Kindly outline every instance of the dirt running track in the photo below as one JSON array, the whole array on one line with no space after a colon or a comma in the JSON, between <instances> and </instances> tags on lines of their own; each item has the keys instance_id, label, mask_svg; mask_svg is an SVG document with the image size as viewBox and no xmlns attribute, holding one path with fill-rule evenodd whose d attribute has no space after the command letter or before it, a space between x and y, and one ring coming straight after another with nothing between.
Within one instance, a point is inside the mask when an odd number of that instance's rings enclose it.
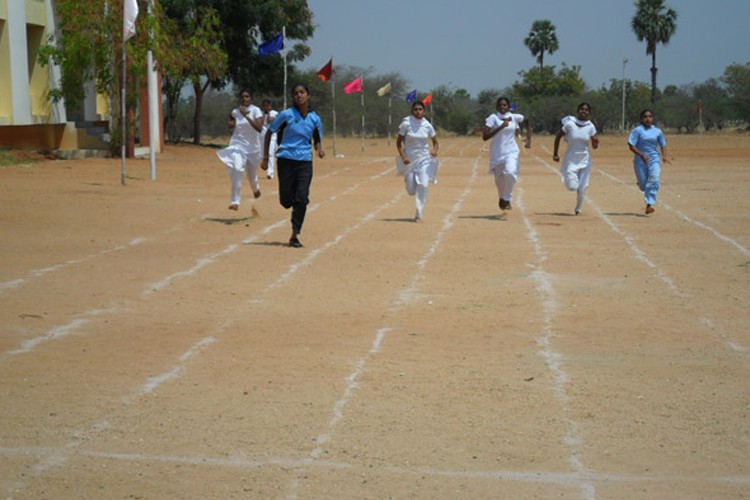
<instances>
[{"instance_id":1,"label":"dirt running track","mask_svg":"<svg viewBox=\"0 0 750 500\"><path fill-rule=\"evenodd\" d=\"M645 217L623 137L605 137L595 159L590 195L581 216L571 216L576 196L564 190L551 157L552 137L539 137L524 155L512 211L502 217L479 138L442 138L440 182L431 187L423 224L413 224L414 202L394 173L395 145L380 141L338 140L338 159L327 139L328 159L316 161L311 204L299 249L288 248L289 214L278 205L275 181L262 180L263 198L228 212L229 181L212 148L170 146L157 162L157 181L150 180L148 160L129 160L127 186L120 185L120 160L47 161L30 166L1 169L0 318L0 496L7 499L116 498L387 499L459 498L684 499L750 498L750 136L668 136L674 163L665 167L657 213Z\"/></svg>"}]
</instances>

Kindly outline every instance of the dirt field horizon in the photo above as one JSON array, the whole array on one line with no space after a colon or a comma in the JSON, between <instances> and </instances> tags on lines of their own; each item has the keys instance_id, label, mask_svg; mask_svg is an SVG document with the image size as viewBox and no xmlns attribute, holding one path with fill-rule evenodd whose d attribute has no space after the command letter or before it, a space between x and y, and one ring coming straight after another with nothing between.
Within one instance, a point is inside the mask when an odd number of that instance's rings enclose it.
<instances>
[{"instance_id":1,"label":"dirt field horizon","mask_svg":"<svg viewBox=\"0 0 750 500\"><path fill-rule=\"evenodd\" d=\"M261 179L262 198L253 201L246 183L239 212L228 211L229 180L212 147L170 144L156 159L157 179L151 181L148 160L128 160L126 185L120 185L120 158L49 161L0 168L2 212L0 283L0 495L7 499L111 498L396 499L460 498L683 499L750 498L750 134L667 135L672 165L665 165L656 213L646 217L623 136L605 136L596 152L588 198L581 216L573 216L575 194L565 191L551 156L553 136L540 136L523 152L512 212L500 213L492 177L487 174L487 144L475 137L442 137L438 183L431 186L422 224L413 223L414 204L394 170L395 140L349 138L325 139L327 158L315 161L310 207L301 238L305 248L288 248L290 214L278 205L276 180Z\"/></svg>"}]
</instances>

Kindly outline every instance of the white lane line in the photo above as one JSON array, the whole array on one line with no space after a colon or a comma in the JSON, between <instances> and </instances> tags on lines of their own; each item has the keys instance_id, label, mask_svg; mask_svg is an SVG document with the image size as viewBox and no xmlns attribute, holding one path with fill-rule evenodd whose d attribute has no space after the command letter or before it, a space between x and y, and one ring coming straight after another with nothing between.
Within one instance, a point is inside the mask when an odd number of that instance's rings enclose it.
<instances>
[{"instance_id":1,"label":"white lane line","mask_svg":"<svg viewBox=\"0 0 750 500\"><path fill-rule=\"evenodd\" d=\"M179 363L166 372L160 375L149 377L147 383L141 388L140 393L145 394L153 393L160 385L178 376L184 369L184 367L188 360L201 352L203 348L214 343L217 339L213 336L209 336L195 343L183 354L178 359ZM129 403L132 399L126 399Z\"/></svg>"},{"instance_id":2,"label":"white lane line","mask_svg":"<svg viewBox=\"0 0 750 500\"><path fill-rule=\"evenodd\" d=\"M745 256L750 256L750 250L735 240L721 233L714 228L706 224L692 218L680 210L672 207L668 204L662 201L658 203L669 211L674 213L687 222L692 224L711 233L718 239L735 247L739 252ZM603 170L599 169L597 171L611 180L626 186L630 189L638 191L633 185L627 183L615 176L610 174Z\"/></svg>"},{"instance_id":3,"label":"white lane line","mask_svg":"<svg viewBox=\"0 0 750 500\"><path fill-rule=\"evenodd\" d=\"M371 348L367 354L355 363L355 371L346 378L346 384L342 397L334 403L332 412L333 416L329 422L327 433L319 435L316 439L317 446L311 451L310 456L313 460L317 460L324 451L324 445L330 441L337 425L344 415L344 410L354 391L358 386L358 379L365 370L367 361L378 353L386 335L393 329L389 327L383 327L377 331ZM454 204L450 212L444 217L442 225L429 248L416 265L415 277L405 290L400 292L389 309L390 313L395 311L414 298L420 282L423 278L425 268L430 260L436 253L448 230L452 227L455 216L460 210L466 198L471 191L471 186L476 179L479 159L474 162L472 174L467 187ZM288 486L287 500L296 500L301 478L295 477Z\"/></svg>"},{"instance_id":4,"label":"white lane line","mask_svg":"<svg viewBox=\"0 0 750 500\"><path fill-rule=\"evenodd\" d=\"M587 471L582 473L572 472L559 472L547 470L531 470L523 472L516 470L450 470L430 468L391 466L384 466L380 469L353 463L318 460L307 458L295 458L275 457L261 460L242 457L224 457L185 455L153 455L133 453L117 453L63 448L41 447L0 447L0 456L9 458L72 455L87 458L112 460L144 464L151 463L161 463L173 465L190 465L199 467L253 470L268 468L293 469L314 468L334 470L351 470L371 473L378 470L395 475L408 476L434 476L531 484L553 484L563 486L579 486L582 480L605 484L618 483L652 483L699 484L704 486L708 483L741 486L750 484L750 475L649 475L606 473Z\"/></svg>"},{"instance_id":5,"label":"white lane line","mask_svg":"<svg viewBox=\"0 0 750 500\"><path fill-rule=\"evenodd\" d=\"M655 271L660 280L677 296L683 298L690 298L689 294L678 287L670 277L645 254L635 242L635 239L617 226L592 199L591 197L587 197L586 202L593 207L597 214L616 234L620 235L629 247L637 259ZM702 318L698 321L707 329L709 334L717 338L723 342L732 350L739 353L746 353L748 349L725 333L717 331L714 322L709 318ZM627 186L631 189L636 189L621 180L602 171L598 170L606 176L619 183ZM534 157L547 168L556 172L559 171L537 155ZM730 242L737 243L733 240L726 238ZM724 237L717 232L717 236ZM738 248L742 251L741 244Z\"/></svg>"},{"instance_id":6,"label":"white lane line","mask_svg":"<svg viewBox=\"0 0 750 500\"><path fill-rule=\"evenodd\" d=\"M536 339L537 343L540 347L539 355L544 359L547 366L553 375L555 395L562 407L563 419L566 423L567 431L564 441L571 449L568 461L578 475L588 472L579 456L584 442L579 423L570 417L569 398L566 388L570 378L563 368L565 361L563 354L553 348L552 339L560 336L555 332L554 323L559 307L556 290L550 277L542 266L547 257L536 229L527 215L523 203L523 189L519 188L518 207L521 211L522 219L527 230L527 238L532 242L537 259L537 263L533 265L534 271L530 274L536 285L538 294L541 298L543 327L541 336ZM596 498L596 489L593 483L587 480L579 480L575 485L580 487L585 499L592 500Z\"/></svg>"},{"instance_id":7,"label":"white lane line","mask_svg":"<svg viewBox=\"0 0 750 500\"><path fill-rule=\"evenodd\" d=\"M46 333L38 337L22 342L21 347L0 355L0 364L9 356L30 352L36 347L42 343L69 335L83 326L91 322L92 318L106 314L112 314L123 311L125 307L112 307L114 308L92 310L83 313L83 317L72 321L64 325L54 327ZM219 258L230 254L240 248L241 244L232 244L221 250L199 258L193 266L189 269L177 272L159 281L147 286L141 293L142 298L146 297L165 288L177 278L193 276L200 270L216 262ZM287 217L263 228L255 235L242 241L242 244L250 243L278 228L289 222ZM351 193L368 182L383 176L393 171L394 167L389 167L383 171L365 180L351 186L343 193ZM335 195L322 203L311 205L309 212L315 211L321 205L332 201L337 197ZM146 240L140 239L131 241L132 246L139 244ZM374 163L383 161L381 158L366 163ZM173 227L170 231L176 230Z\"/></svg>"},{"instance_id":8,"label":"white lane line","mask_svg":"<svg viewBox=\"0 0 750 500\"><path fill-rule=\"evenodd\" d=\"M389 328L381 328L377 333L370 349L367 354L358 360L355 364L355 371L346 377L346 383L344 391L340 399L334 403L333 411L333 415L328 424L329 433L319 435L316 439L317 445L310 454L311 459L317 460L324 451L324 445L329 442L334 431L338 423L343 417L344 409L350 399L352 394L357 387L359 378L365 370L367 360L377 354L387 333L392 329Z\"/></svg>"},{"instance_id":9,"label":"white lane line","mask_svg":"<svg viewBox=\"0 0 750 500\"><path fill-rule=\"evenodd\" d=\"M257 304L262 303L262 296L271 291L282 286L304 268L312 264L314 260L326 251L339 243L351 233L373 219L382 211L396 203L405 194L401 191L397 196L369 213L342 231L331 240L307 253L302 260L293 264L274 282L268 285L258 293L256 297L248 300L247 304ZM207 345L216 341L217 337L238 320L238 316L226 318L224 322L213 331L211 336L199 342L186 353L181 356L179 362L164 373L150 377L148 381L140 391L138 395L125 398L129 401L141 394L150 393L162 384L179 376L184 370L184 366L191 357ZM263 231L271 231L270 227ZM286 218L282 223L287 223Z\"/></svg>"},{"instance_id":10,"label":"white lane line","mask_svg":"<svg viewBox=\"0 0 750 500\"><path fill-rule=\"evenodd\" d=\"M137 246L145 242L146 238L142 237L138 237L125 244L108 249L103 250L95 254L91 254L77 259L73 259L44 268L28 271L29 277L16 279L0 283L0 294L7 290L13 289L27 283L30 279L34 279L70 266L80 264L90 260Z\"/></svg>"},{"instance_id":11,"label":"white lane line","mask_svg":"<svg viewBox=\"0 0 750 500\"><path fill-rule=\"evenodd\" d=\"M0 282L0 294L27 284L29 280L41 277L46 274L54 272L73 265L81 264L93 259L124 250L135 247L149 240L144 237L136 237L127 243L76 259L72 259L45 268L28 271L28 278L17 278L4 282ZM328 173L315 178L321 180L336 176L344 172L349 171L356 167L368 165L385 161L387 158L383 157L374 159ZM173 277L184 276L189 276L206 265L211 264L209 256L206 261L200 261L189 270L180 273L176 273ZM160 234L171 234L181 229L186 223L182 223L168 229ZM210 217L211 214L205 214L193 220L204 220ZM156 286L164 286L166 283L158 282ZM151 290L143 293L147 294L155 290ZM335 195L330 199L336 199ZM270 191L273 194L277 191ZM213 255L222 254L219 252Z\"/></svg>"},{"instance_id":12,"label":"white lane line","mask_svg":"<svg viewBox=\"0 0 750 500\"><path fill-rule=\"evenodd\" d=\"M81 327L89 323L95 318L99 316L120 312L125 309L121 307L113 307L106 309L96 309L85 312L82 317L73 320L66 324L53 327L42 335L22 342L19 348L9 351L2 357L0 357L0 361L4 360L7 356L13 356L30 352L39 345L46 342L63 338L73 333Z\"/></svg>"},{"instance_id":13,"label":"white lane line","mask_svg":"<svg viewBox=\"0 0 750 500\"><path fill-rule=\"evenodd\" d=\"M462 207L465 200L472 191L471 187L477 177L479 162L480 158L476 158L472 168L472 173L467 187L454 204L450 212L444 217L442 225L431 246L422 258L416 264L417 271L410 285L401 291L399 295L393 302L393 306L402 306L414 301L418 298L417 291L424 276L423 272L427 264L436 252L438 248L441 244L445 235L453 226L456 215Z\"/></svg>"},{"instance_id":14,"label":"white lane line","mask_svg":"<svg viewBox=\"0 0 750 500\"><path fill-rule=\"evenodd\" d=\"M220 258L230 254L237 250L242 245L233 244L220 251L199 258L193 266L189 269L177 272L170 275L157 282L147 286L142 292L142 296L147 296L168 286L175 280L179 278L188 277L192 276L205 267L214 263ZM311 205L307 208L308 213L313 213L321 206L332 202L341 196L348 195L352 193L370 181L376 180L381 177L392 171L396 167L390 167L385 170L353 185L341 192L333 195L322 202ZM253 242L288 223L288 217L265 227L256 234L244 240L241 244L248 244ZM383 160L373 160L372 164Z\"/></svg>"},{"instance_id":15,"label":"white lane line","mask_svg":"<svg viewBox=\"0 0 750 500\"><path fill-rule=\"evenodd\" d=\"M685 297L689 295L680 289L668 275L665 271L648 258L645 252L640 249L636 243L634 238L621 229L602 211L590 196L585 199L589 205L593 206L599 217L616 233L622 237L637 259L655 271L660 280L665 283L670 290L676 295L680 297ZM559 175L559 170L554 167L538 155L534 155L535 159L547 168Z\"/></svg>"},{"instance_id":16,"label":"white lane line","mask_svg":"<svg viewBox=\"0 0 750 500\"><path fill-rule=\"evenodd\" d=\"M161 385L180 376L185 371L185 365L189 359L200 352L206 346L216 341L217 336L235 322L237 318L227 318L218 328L215 334L203 339L192 346L187 352L180 356L179 362L164 373L150 377L146 383L134 394L123 398L124 403L129 404L142 395L152 393ZM324 245L325 250L340 242L348 234L376 216L376 214L395 203L399 199L405 195L402 191L395 197L367 215L345 230L335 238ZM68 451L64 453L56 453L43 458L41 462L36 464L37 472L42 473L49 469L63 466L72 453ZM279 280L283 282L287 280L298 270L309 264L323 251L317 248L298 265L294 265ZM84 321L74 322L61 332L56 332L55 338L59 338L62 334L66 335L90 321L87 317ZM285 219L261 230L260 234L265 234L274 229L277 225L289 221ZM394 169L390 168L370 178L375 179L381 177ZM229 245L231 246L215 255L224 255L238 245ZM359 182L345 191L350 193L365 182ZM79 445L78 440L67 444L67 449L72 449ZM261 294L274 288L273 284L266 287ZM244 243L257 239L257 235L248 239ZM161 288L170 282L159 282ZM254 299L248 302L253 303L259 299ZM29 346L29 351L37 344ZM312 208L316 208L321 204L316 204ZM212 259L206 259L210 264ZM107 312L103 310L96 313ZM42 340L47 340L48 335ZM334 196L328 200L334 200ZM201 264L202 268L207 264ZM282 284L277 281L278 285Z\"/></svg>"},{"instance_id":17,"label":"white lane line","mask_svg":"<svg viewBox=\"0 0 750 500\"><path fill-rule=\"evenodd\" d=\"M592 199L587 197L588 204L592 206L600 218L616 233L622 237L637 259L643 263L648 267L654 270L661 281L667 285L671 292L680 297L686 297L689 295L680 289L661 267L657 266L654 262L649 259L643 250L635 243L635 239L617 226Z\"/></svg>"},{"instance_id":18,"label":"white lane line","mask_svg":"<svg viewBox=\"0 0 750 500\"><path fill-rule=\"evenodd\" d=\"M319 435L316 439L317 446L310 453L311 459L317 460L324 451L324 445L330 441L337 425L344 415L344 410L358 384L358 379L365 370L367 361L378 352L386 335L391 331L391 327L382 327L377 332L371 348L367 354L356 362L354 372L346 377L346 384L342 397L334 403L332 412L333 416L329 422L327 433ZM450 212L445 216L441 228L436 235L430 247L418 262L416 268L415 277L411 284L407 286L406 290L399 293L399 297L393 301L389 310L393 312L414 298L418 285L423 278L424 270L432 256L434 256L446 233L452 226L455 215L461 208L465 199L471 191L471 185L476 178L478 159L474 163L473 172L466 189L454 204ZM287 500L297 500L297 494L300 484L300 477L295 477L288 486ZM403 195L403 191L400 192L399 198Z\"/></svg>"}]
</instances>

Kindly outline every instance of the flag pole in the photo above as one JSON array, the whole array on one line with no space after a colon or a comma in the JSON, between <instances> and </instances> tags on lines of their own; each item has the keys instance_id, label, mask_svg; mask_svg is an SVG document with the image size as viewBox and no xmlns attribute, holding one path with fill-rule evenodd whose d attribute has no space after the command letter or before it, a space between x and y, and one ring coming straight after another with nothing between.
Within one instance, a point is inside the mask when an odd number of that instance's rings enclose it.
<instances>
[{"instance_id":1,"label":"flag pole","mask_svg":"<svg viewBox=\"0 0 750 500\"><path fill-rule=\"evenodd\" d=\"M336 151L336 109L335 86L335 72L332 72L330 83L331 83L332 101L333 107L332 105L333 128L333 154L334 158L337 156Z\"/></svg>"},{"instance_id":2,"label":"flag pole","mask_svg":"<svg viewBox=\"0 0 750 500\"><path fill-rule=\"evenodd\" d=\"M387 143L389 147L391 144L391 139L392 117L392 94L389 90L388 109L388 141Z\"/></svg>"},{"instance_id":3,"label":"flag pole","mask_svg":"<svg viewBox=\"0 0 750 500\"><path fill-rule=\"evenodd\" d=\"M287 105L287 52L285 48L286 42L286 29L285 25L282 29L282 35L284 48L283 53L284 72L283 85L283 108L286 109Z\"/></svg>"},{"instance_id":4,"label":"flag pole","mask_svg":"<svg viewBox=\"0 0 750 500\"><path fill-rule=\"evenodd\" d=\"M364 95L364 91L363 76L362 79L362 88L360 93L361 99L361 149L364 153L365 145L364 146L365 139L365 118Z\"/></svg>"},{"instance_id":5,"label":"flag pole","mask_svg":"<svg viewBox=\"0 0 750 500\"><path fill-rule=\"evenodd\" d=\"M125 21L125 15L123 15L123 30L122 53L122 72L121 95L121 120L122 136L121 155L122 159L121 168L121 184L126 185L126 171L126 54Z\"/></svg>"},{"instance_id":6,"label":"flag pole","mask_svg":"<svg viewBox=\"0 0 750 500\"><path fill-rule=\"evenodd\" d=\"M156 160L155 156L156 148L156 144L160 141L159 126L158 117L159 119L158 103L157 74L153 57L153 53L150 48L147 53L147 81L148 103L149 110L148 114L149 132L150 156L150 166L151 180L156 180ZM150 0L148 7L149 14L153 20L153 8L154 0ZM150 38L153 43L154 34L152 29L150 32Z\"/></svg>"}]
</instances>

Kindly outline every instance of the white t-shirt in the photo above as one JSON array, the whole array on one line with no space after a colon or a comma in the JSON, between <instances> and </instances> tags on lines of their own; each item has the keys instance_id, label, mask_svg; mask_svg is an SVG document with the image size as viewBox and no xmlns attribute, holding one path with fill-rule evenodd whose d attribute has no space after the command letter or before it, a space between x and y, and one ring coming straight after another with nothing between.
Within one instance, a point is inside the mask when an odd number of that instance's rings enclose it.
<instances>
[{"instance_id":1,"label":"white t-shirt","mask_svg":"<svg viewBox=\"0 0 750 500\"><path fill-rule=\"evenodd\" d=\"M502 125L504 118L508 117L512 118L507 127L500 130L492 137L489 156L490 164L494 164L504 161L504 158L510 155L518 155L520 151L515 138L516 131L524 120L524 115L509 113L502 115L496 112L486 118L485 124L488 128L493 129Z\"/></svg>"},{"instance_id":2,"label":"white t-shirt","mask_svg":"<svg viewBox=\"0 0 750 500\"><path fill-rule=\"evenodd\" d=\"M562 129L565 134L563 137L567 145L567 147L561 168L561 172L567 170L572 171L579 170L588 167L591 163L591 158L589 148L589 142L592 137L596 135L596 128L589 120L580 127L576 119L571 120L565 120Z\"/></svg>"},{"instance_id":3,"label":"white t-shirt","mask_svg":"<svg viewBox=\"0 0 750 500\"><path fill-rule=\"evenodd\" d=\"M235 126L233 134L230 140L229 146L237 147L248 157L258 157L261 153L261 134L249 123L247 118L241 114L239 108L235 108L231 114L235 121ZM254 105L250 105L247 109L247 115L254 121L263 116L262 110Z\"/></svg>"},{"instance_id":4,"label":"white t-shirt","mask_svg":"<svg viewBox=\"0 0 750 500\"><path fill-rule=\"evenodd\" d=\"M267 116L264 113L264 118L262 134L265 135L267 129L269 124L272 120L278 116L278 111L274 110L270 110ZM276 135L275 133L272 135Z\"/></svg>"},{"instance_id":5,"label":"white t-shirt","mask_svg":"<svg viewBox=\"0 0 750 500\"><path fill-rule=\"evenodd\" d=\"M399 135L404 136L404 152L410 161L414 162L430 155L429 143L429 139L435 136L436 132L430 122L426 118L418 119L412 116L404 118L399 127Z\"/></svg>"}]
</instances>

